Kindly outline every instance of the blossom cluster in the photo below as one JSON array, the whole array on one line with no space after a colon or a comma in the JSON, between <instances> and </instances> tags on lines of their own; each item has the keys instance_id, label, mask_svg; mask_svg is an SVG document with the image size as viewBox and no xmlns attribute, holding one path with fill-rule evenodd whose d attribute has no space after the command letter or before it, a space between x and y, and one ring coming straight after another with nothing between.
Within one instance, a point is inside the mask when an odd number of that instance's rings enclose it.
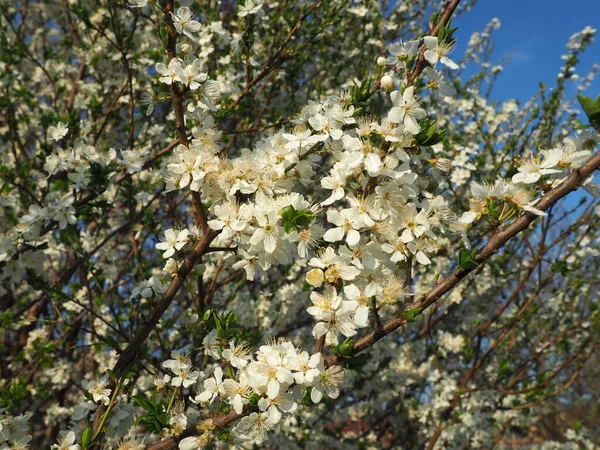
<instances>
[{"instance_id":1,"label":"blossom cluster","mask_svg":"<svg viewBox=\"0 0 600 450\"><path fill-rule=\"evenodd\" d=\"M232 341L222 350L221 357L235 372L235 377L225 377L221 366L215 366L211 375L206 378L203 372L193 369L191 360L183 352L175 352L171 355L173 359L166 360L162 365L173 373L162 378L157 382L161 385L167 382L172 386L187 388L195 387L196 395L190 395L191 402L203 407L226 403L239 415L247 404L253 407L257 410L242 419L233 429L233 440L239 435L258 443L266 439L266 433L278 425L284 416L294 413L305 395L309 392L311 401L318 404L325 394L330 398L337 398L339 394L338 386L343 378L343 369L338 366L326 369L322 355L318 352L312 355L295 347L291 342L284 341L262 346L254 353L243 343ZM211 440L210 432L212 428L208 427L205 433L200 436L184 438L178 446L183 450L188 450L202 447ZM220 357L218 353L210 352L212 356ZM183 426L187 419L182 414Z\"/></svg>"},{"instance_id":2,"label":"blossom cluster","mask_svg":"<svg viewBox=\"0 0 600 450\"><path fill-rule=\"evenodd\" d=\"M431 6L424 0L392 3L382 10L380 2L221 2L205 10L191 0L164 2L141 0L103 4L84 0L57 7L34 1L22 13L9 4L0 34L19 51L0 53L0 82L6 89L7 119L0 123L9 150L0 156L0 448L88 449L93 436L106 448L137 450L153 445L188 450L210 447L253 448L378 448L400 440L409 448L488 448L514 430L532 430L543 422L538 404L559 394L567 405L571 380L586 381L580 374L596 356L598 312L593 289L599 272L597 185L589 177L584 186L594 199L558 216L538 201L592 157L600 139L592 130L569 135L576 113L571 102L558 100L571 80L579 91L593 80L597 66L585 78L574 72L577 57L596 32L591 27L571 37L554 93L521 104L516 100L492 101L488 90L503 67L491 61L491 33L501 25L497 19L471 38L465 58L458 60L452 25L436 13L423 33L414 34ZM540 215L523 240L516 239L491 261L479 265L476 248L520 216ZM585 428L578 425L560 438L571 444L592 447ZM447 293L457 274L465 280ZM428 303L430 292L446 292ZM463 70L470 63L482 71Z\"/></svg>"}]
</instances>

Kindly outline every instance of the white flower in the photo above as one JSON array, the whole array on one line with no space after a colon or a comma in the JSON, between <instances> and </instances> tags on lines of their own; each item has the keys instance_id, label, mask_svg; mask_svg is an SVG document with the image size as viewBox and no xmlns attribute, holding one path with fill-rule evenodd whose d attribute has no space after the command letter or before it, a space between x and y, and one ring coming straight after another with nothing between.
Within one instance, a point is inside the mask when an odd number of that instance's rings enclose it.
<instances>
[{"instance_id":1,"label":"white flower","mask_svg":"<svg viewBox=\"0 0 600 450\"><path fill-rule=\"evenodd\" d=\"M558 173L561 171L560 170L552 168L557 166L560 160L560 154L556 152L552 152L548 154L540 161L540 155L531 158L525 161L518 169L519 173L515 174L512 178L512 182L515 183L531 184L536 182L544 175Z\"/></svg>"},{"instance_id":2,"label":"white flower","mask_svg":"<svg viewBox=\"0 0 600 450\"><path fill-rule=\"evenodd\" d=\"M350 281L356 278L360 273L360 269L349 264L348 258L339 256L335 254L335 250L331 247L327 247L326 249L319 252L318 256L313 258L309 262L309 266L325 269L324 277L327 282L332 283L337 279L341 279L346 281Z\"/></svg>"},{"instance_id":3,"label":"white flower","mask_svg":"<svg viewBox=\"0 0 600 450\"><path fill-rule=\"evenodd\" d=\"M48 134L51 140L58 141L65 137L69 130L65 123L61 122L60 122L55 126L50 126L48 129Z\"/></svg>"},{"instance_id":4,"label":"white flower","mask_svg":"<svg viewBox=\"0 0 600 450\"><path fill-rule=\"evenodd\" d=\"M140 93L140 98L139 103L142 105L148 105L148 106L145 113L147 116L150 116L154 110L154 96L150 93L144 91Z\"/></svg>"},{"instance_id":5,"label":"white flower","mask_svg":"<svg viewBox=\"0 0 600 450\"><path fill-rule=\"evenodd\" d=\"M276 210L272 210L265 214L258 212L255 216L258 223L258 227L250 239L250 245L257 245L262 242L265 252L270 253L275 252L279 238L283 235L283 229L279 224L279 216Z\"/></svg>"},{"instance_id":6,"label":"white flower","mask_svg":"<svg viewBox=\"0 0 600 450\"><path fill-rule=\"evenodd\" d=\"M315 131L320 132L319 139L325 142L329 137L333 140L338 140L342 138L343 132L341 128L339 123L332 117L328 115L318 113L308 119L309 124Z\"/></svg>"},{"instance_id":7,"label":"white flower","mask_svg":"<svg viewBox=\"0 0 600 450\"><path fill-rule=\"evenodd\" d=\"M426 117L426 113L424 109L419 106L419 102L414 96L414 87L410 85L401 96L400 91L393 91L390 95L393 105L394 105L388 114L387 120L393 123L403 123L406 131L416 134L420 131L420 127L417 121Z\"/></svg>"},{"instance_id":8,"label":"white flower","mask_svg":"<svg viewBox=\"0 0 600 450\"><path fill-rule=\"evenodd\" d=\"M184 34L190 38L190 39L194 39L194 35L191 33L197 33L201 28L201 24L193 19L193 12L186 6L182 6L177 10L177 14L171 13L173 24L178 34Z\"/></svg>"},{"instance_id":9,"label":"white flower","mask_svg":"<svg viewBox=\"0 0 600 450\"><path fill-rule=\"evenodd\" d=\"M370 177L376 177L381 174L382 164L381 157L374 153L370 153L365 157L364 164L365 169Z\"/></svg>"},{"instance_id":10,"label":"white flower","mask_svg":"<svg viewBox=\"0 0 600 450\"><path fill-rule=\"evenodd\" d=\"M320 352L309 356L308 352L305 351L296 356L293 376L296 383L301 385L312 386L319 375L323 367L323 358Z\"/></svg>"},{"instance_id":11,"label":"white flower","mask_svg":"<svg viewBox=\"0 0 600 450\"><path fill-rule=\"evenodd\" d=\"M211 403L222 391L221 385L223 381L223 372L221 367L217 367L214 371L213 376L209 378L204 381L204 391L195 396L196 397L192 400L196 403Z\"/></svg>"},{"instance_id":12,"label":"white flower","mask_svg":"<svg viewBox=\"0 0 600 450\"><path fill-rule=\"evenodd\" d=\"M208 74L202 71L202 65L201 60L195 59L193 63L186 66L184 70L185 78L185 84L193 91L197 90L208 78Z\"/></svg>"},{"instance_id":13,"label":"white flower","mask_svg":"<svg viewBox=\"0 0 600 450\"><path fill-rule=\"evenodd\" d=\"M240 210L235 203L226 202L215 206L213 211L217 218L213 220L208 220L208 225L214 230L220 230L219 239L225 240L231 238L237 234L243 232L247 226L251 216L240 211Z\"/></svg>"},{"instance_id":14,"label":"white flower","mask_svg":"<svg viewBox=\"0 0 600 450\"><path fill-rule=\"evenodd\" d=\"M334 168L330 173L330 175L322 178L321 183L322 188L332 190L331 196L320 204L326 206L331 204L338 200L340 200L345 197L345 192L344 188L346 184L346 174L343 172Z\"/></svg>"},{"instance_id":15,"label":"white flower","mask_svg":"<svg viewBox=\"0 0 600 450\"><path fill-rule=\"evenodd\" d=\"M218 332L215 328L204 337L202 344L204 348L204 353L210 356L215 359L219 360L220 356L218 352L219 345L218 338Z\"/></svg>"},{"instance_id":16,"label":"white flower","mask_svg":"<svg viewBox=\"0 0 600 450\"><path fill-rule=\"evenodd\" d=\"M298 405L292 400L292 395L284 393L272 399L263 397L259 400L258 405L260 411L265 412L270 422L276 424L280 422L282 416L281 411L290 413L296 410Z\"/></svg>"},{"instance_id":17,"label":"white flower","mask_svg":"<svg viewBox=\"0 0 600 450\"><path fill-rule=\"evenodd\" d=\"M322 270L318 268L314 268L316 269L311 269L306 275L306 282L312 286L316 288L318 288L323 284L324 280L324 274Z\"/></svg>"},{"instance_id":18,"label":"white flower","mask_svg":"<svg viewBox=\"0 0 600 450\"><path fill-rule=\"evenodd\" d=\"M333 366L325 370L322 370L311 392L311 400L315 403L319 403L321 400L324 394L333 399L336 399L339 395L339 385L343 380L344 375L343 368L339 366Z\"/></svg>"},{"instance_id":19,"label":"white flower","mask_svg":"<svg viewBox=\"0 0 600 450\"><path fill-rule=\"evenodd\" d=\"M339 341L338 338L339 332L348 338L355 335L359 326L366 326L364 310L361 307L360 314L356 314L359 304L355 301L342 300L342 296L338 296L334 287L328 286L322 295L314 291L310 295L313 305L306 311L320 321L314 326L312 334L317 339L325 335L327 345L337 345ZM360 323L357 323L356 318L358 318Z\"/></svg>"},{"instance_id":20,"label":"white flower","mask_svg":"<svg viewBox=\"0 0 600 450\"><path fill-rule=\"evenodd\" d=\"M437 37L433 36L425 36L423 39L427 49L424 54L425 59L433 66L435 66L438 60L451 69L456 70L459 68L457 64L446 56L454 49L454 44L448 44L444 42L440 43Z\"/></svg>"},{"instance_id":21,"label":"white flower","mask_svg":"<svg viewBox=\"0 0 600 450\"><path fill-rule=\"evenodd\" d=\"M157 63L155 67L157 71L162 77L159 78L159 81L164 83L170 86L175 80L183 84L186 84L186 76L184 71L181 65L181 61L174 57L169 63L168 67L163 63Z\"/></svg>"},{"instance_id":22,"label":"white flower","mask_svg":"<svg viewBox=\"0 0 600 450\"><path fill-rule=\"evenodd\" d=\"M101 403L106 406L110 401L111 389L106 388L107 382L106 378L104 377L98 379L90 381L84 380L81 385L91 394L95 403Z\"/></svg>"},{"instance_id":23,"label":"white flower","mask_svg":"<svg viewBox=\"0 0 600 450\"><path fill-rule=\"evenodd\" d=\"M192 364L191 361L184 352L176 350L171 352L171 359L167 360L162 363L162 367L169 369L174 372L182 370L191 368Z\"/></svg>"},{"instance_id":24,"label":"white flower","mask_svg":"<svg viewBox=\"0 0 600 450\"><path fill-rule=\"evenodd\" d=\"M504 200L507 200L517 207L517 209L527 211L539 216L545 216L546 213L532 206L540 200L535 198L535 194L519 186L510 183L504 196Z\"/></svg>"},{"instance_id":25,"label":"white flower","mask_svg":"<svg viewBox=\"0 0 600 450\"><path fill-rule=\"evenodd\" d=\"M61 436L58 441L58 444L54 444L51 446L51 450L80 450L80 446L76 442L76 436L74 431L70 430L66 432L61 432ZM1 432L1 424L0 426L0 434Z\"/></svg>"},{"instance_id":26,"label":"white flower","mask_svg":"<svg viewBox=\"0 0 600 450\"><path fill-rule=\"evenodd\" d=\"M392 44L388 48L388 50L392 56L387 59L387 63L391 65L395 65L399 68L404 68L404 64L408 61L410 57L417 53L419 48L419 40L412 40L405 43L401 42Z\"/></svg>"},{"instance_id":27,"label":"white flower","mask_svg":"<svg viewBox=\"0 0 600 450\"><path fill-rule=\"evenodd\" d=\"M171 229L167 229L164 234L164 240L161 242L156 244L155 247L160 250L164 250L163 257L166 259L174 255L176 250L181 250L186 244L188 242L189 230L185 229L178 232L177 230Z\"/></svg>"},{"instance_id":28,"label":"white flower","mask_svg":"<svg viewBox=\"0 0 600 450\"><path fill-rule=\"evenodd\" d=\"M263 0L255 0L257 1L250 0L246 0L244 4L240 6L238 13L238 17L244 17L262 12Z\"/></svg>"},{"instance_id":29,"label":"white flower","mask_svg":"<svg viewBox=\"0 0 600 450\"><path fill-rule=\"evenodd\" d=\"M198 378L203 376L203 373L198 371L189 371L192 369L189 367L185 367L177 366L172 369L176 376L171 379L171 385L176 387L181 386L186 388L194 384L198 381Z\"/></svg>"},{"instance_id":30,"label":"white flower","mask_svg":"<svg viewBox=\"0 0 600 450\"><path fill-rule=\"evenodd\" d=\"M451 97L455 95L456 91L454 87L448 83L445 82L443 72L436 70L431 67L427 67L424 71L429 81L427 85L431 90L434 95L440 97Z\"/></svg>"},{"instance_id":31,"label":"white flower","mask_svg":"<svg viewBox=\"0 0 600 450\"><path fill-rule=\"evenodd\" d=\"M374 221L366 214L361 212L358 207L345 209L340 212L331 209L327 211L327 220L338 227L330 229L324 234L323 239L328 242L336 242L342 240L346 234L346 242L352 246L357 244L360 240L360 234L358 230L374 226Z\"/></svg>"},{"instance_id":32,"label":"white flower","mask_svg":"<svg viewBox=\"0 0 600 450\"><path fill-rule=\"evenodd\" d=\"M222 386L226 396L236 412L236 413L241 414L245 405L249 403L248 396L250 392L250 388L248 385L236 382L235 380L227 379L223 381Z\"/></svg>"},{"instance_id":33,"label":"white flower","mask_svg":"<svg viewBox=\"0 0 600 450\"><path fill-rule=\"evenodd\" d=\"M209 444L210 440L203 435L199 436L195 436L187 437L181 440L178 446L179 450L194 450L201 449L205 447Z\"/></svg>"},{"instance_id":34,"label":"white flower","mask_svg":"<svg viewBox=\"0 0 600 450\"><path fill-rule=\"evenodd\" d=\"M293 375L291 371L285 367L282 367L277 360L280 356L276 350L266 357L267 361L253 362L248 365L247 372L249 376L249 383L255 392L267 395L268 398L273 399L277 397L281 392L285 392L294 381Z\"/></svg>"},{"instance_id":35,"label":"white flower","mask_svg":"<svg viewBox=\"0 0 600 450\"><path fill-rule=\"evenodd\" d=\"M246 434L255 435L257 439L262 440L266 439L266 433L273 428L274 425L266 414L262 413L253 413L241 419L239 425L239 431Z\"/></svg>"},{"instance_id":36,"label":"white flower","mask_svg":"<svg viewBox=\"0 0 600 450\"><path fill-rule=\"evenodd\" d=\"M251 349L245 343L241 342L235 343L235 341L232 341L229 343L230 347L223 350L222 354L224 359L230 362L231 365L239 369L243 369L247 365L249 360L252 359L251 353Z\"/></svg>"},{"instance_id":37,"label":"white flower","mask_svg":"<svg viewBox=\"0 0 600 450\"><path fill-rule=\"evenodd\" d=\"M429 231L430 229L430 224L427 215L427 211L424 209L418 212L416 206L412 203L405 206L398 215L398 219L404 228L400 239L405 243L407 243L421 236L426 233L433 237Z\"/></svg>"}]
</instances>

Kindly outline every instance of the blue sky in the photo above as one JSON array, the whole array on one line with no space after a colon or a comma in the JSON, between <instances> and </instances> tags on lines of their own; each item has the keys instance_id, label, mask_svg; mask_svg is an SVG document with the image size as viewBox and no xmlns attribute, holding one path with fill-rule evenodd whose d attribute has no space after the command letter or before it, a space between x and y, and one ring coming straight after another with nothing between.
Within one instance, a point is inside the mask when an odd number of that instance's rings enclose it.
<instances>
[{"instance_id":1,"label":"blue sky","mask_svg":"<svg viewBox=\"0 0 600 450\"><path fill-rule=\"evenodd\" d=\"M480 0L471 10L454 21L453 25L459 28L455 35L457 39L457 61L464 55L471 34L476 31L481 31L495 17L501 21L501 27L493 33L496 60L491 63L499 63L504 56L511 54L511 58L500 75L492 95L492 99L501 100L516 98L523 102L527 100L539 90L539 81L545 82L547 87L555 86L557 75L564 62L560 55L567 53L566 44L572 34L580 31L587 25L600 30L600 0L571 0L567 2L560 0ZM580 62L576 72L582 77L586 76L594 63L600 63L600 34L596 34L595 41L580 57ZM600 93L600 73L588 89L582 93L595 99ZM566 205L575 206L583 196L590 197L581 189L567 196ZM567 89L567 100L577 95L575 89ZM588 122L582 112L580 116L583 123Z\"/></svg>"},{"instance_id":2,"label":"blue sky","mask_svg":"<svg viewBox=\"0 0 600 450\"><path fill-rule=\"evenodd\" d=\"M564 64L560 56L567 52L565 45L571 35L589 25L596 29L600 28L600 0L571 0L567 2L560 0L479 0L470 12L464 14L455 21L454 26L460 27L455 36L458 40L456 54L463 56L470 36L475 31L481 31L492 18L497 17L501 22L501 29L494 31L495 48L498 61L505 55L512 54L511 61L507 64L497 83L493 98L500 100L508 98L518 98L525 101L538 90L539 81L544 81L547 86L553 86L560 67ZM577 72L582 76L586 75L594 62L600 62L600 36L596 35L596 42L580 57L581 63ZM595 97L600 93L600 76L584 94Z\"/></svg>"}]
</instances>

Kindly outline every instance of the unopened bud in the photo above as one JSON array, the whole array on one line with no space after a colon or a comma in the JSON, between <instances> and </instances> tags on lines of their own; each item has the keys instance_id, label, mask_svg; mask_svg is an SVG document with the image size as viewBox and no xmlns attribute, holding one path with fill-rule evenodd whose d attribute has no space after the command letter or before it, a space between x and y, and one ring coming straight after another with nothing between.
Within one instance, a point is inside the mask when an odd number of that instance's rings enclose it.
<instances>
[{"instance_id":1,"label":"unopened bud","mask_svg":"<svg viewBox=\"0 0 600 450\"><path fill-rule=\"evenodd\" d=\"M381 85L381 88L388 91L392 91L394 88L394 81L392 77L388 75L384 75L381 79L380 81Z\"/></svg>"},{"instance_id":2,"label":"unopened bud","mask_svg":"<svg viewBox=\"0 0 600 450\"><path fill-rule=\"evenodd\" d=\"M379 67L384 67L386 64L386 58L381 56L377 58L376 63Z\"/></svg>"},{"instance_id":3,"label":"unopened bud","mask_svg":"<svg viewBox=\"0 0 600 450\"><path fill-rule=\"evenodd\" d=\"M318 268L317 268L310 270L306 275L306 282L312 286L317 288L321 286L324 280L324 275L322 270Z\"/></svg>"},{"instance_id":4,"label":"unopened bud","mask_svg":"<svg viewBox=\"0 0 600 450\"><path fill-rule=\"evenodd\" d=\"M191 47L190 45L186 43L182 43L181 46L181 53L187 54L187 53L191 51Z\"/></svg>"}]
</instances>

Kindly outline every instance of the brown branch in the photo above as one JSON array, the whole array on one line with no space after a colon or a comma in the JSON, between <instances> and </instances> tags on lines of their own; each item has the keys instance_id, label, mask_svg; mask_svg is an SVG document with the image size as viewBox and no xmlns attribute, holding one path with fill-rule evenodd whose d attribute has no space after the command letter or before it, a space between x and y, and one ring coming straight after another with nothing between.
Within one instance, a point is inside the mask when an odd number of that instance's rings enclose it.
<instances>
[{"instance_id":1,"label":"brown branch","mask_svg":"<svg viewBox=\"0 0 600 450\"><path fill-rule=\"evenodd\" d=\"M282 54L285 48L291 40L296 32L299 30L302 24L315 10L321 6L321 2L317 2L310 7L306 11L298 20L294 26L290 31L283 42L265 64L264 68L250 81L246 83L246 85L242 90L236 99L230 107L230 109L234 109L241 101L252 89L255 85L268 75L272 71L282 64L288 57L288 54Z\"/></svg>"},{"instance_id":2,"label":"brown branch","mask_svg":"<svg viewBox=\"0 0 600 450\"><path fill-rule=\"evenodd\" d=\"M428 36L436 36L438 33L441 27L446 25L460 2L460 0L452 0L447 3L436 24L429 32ZM425 45L420 50L417 62L407 80L407 87L412 85L422 72L426 66L427 63L424 56L426 49Z\"/></svg>"},{"instance_id":3,"label":"brown branch","mask_svg":"<svg viewBox=\"0 0 600 450\"><path fill-rule=\"evenodd\" d=\"M568 194L576 190L596 170L600 167L600 151L594 155L580 168L573 171L562 184L546 193L536 205L539 210L544 211L548 209ZM528 227L539 216L526 212L507 227L492 236L485 246L481 248L475 259L478 264L482 263L498 252L503 245ZM458 268L416 302L410 305L410 308L428 308L462 281L474 269L468 270ZM408 322L401 313L384 323L382 330L373 330L358 340L353 347L353 355L370 347L383 337L403 326ZM334 355L326 355L326 367L341 363L341 357Z\"/></svg>"}]
</instances>

